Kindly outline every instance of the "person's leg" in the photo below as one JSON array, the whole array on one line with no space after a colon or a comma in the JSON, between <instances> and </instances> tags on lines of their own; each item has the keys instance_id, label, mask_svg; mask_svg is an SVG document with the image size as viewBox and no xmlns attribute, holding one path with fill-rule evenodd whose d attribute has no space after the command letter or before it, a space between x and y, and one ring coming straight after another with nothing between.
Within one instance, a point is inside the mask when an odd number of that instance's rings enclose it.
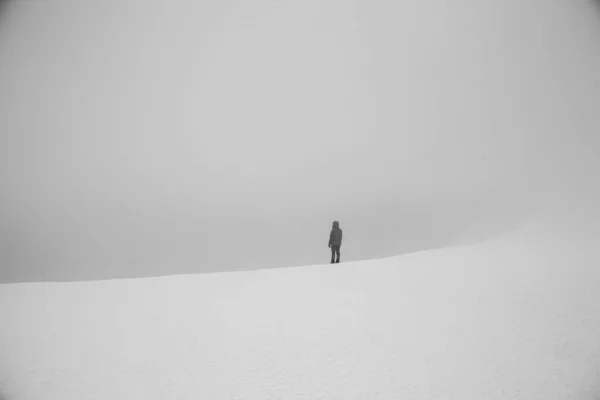
<instances>
[{"instance_id":1,"label":"person's leg","mask_svg":"<svg viewBox=\"0 0 600 400\"><path fill-rule=\"evenodd\" d=\"M339 263L340 261L340 246L336 246L336 252L337 258L336 263Z\"/></svg>"},{"instance_id":2,"label":"person's leg","mask_svg":"<svg viewBox=\"0 0 600 400\"><path fill-rule=\"evenodd\" d=\"M335 250L335 246L332 245L331 248L331 263L334 263Z\"/></svg>"}]
</instances>

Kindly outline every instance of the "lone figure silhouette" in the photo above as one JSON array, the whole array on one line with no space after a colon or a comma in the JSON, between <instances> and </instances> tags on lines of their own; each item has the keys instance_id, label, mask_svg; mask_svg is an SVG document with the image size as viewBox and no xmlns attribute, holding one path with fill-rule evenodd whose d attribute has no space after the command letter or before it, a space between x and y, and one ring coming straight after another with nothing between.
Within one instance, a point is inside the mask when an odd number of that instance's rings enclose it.
<instances>
[{"instance_id":1,"label":"lone figure silhouette","mask_svg":"<svg viewBox=\"0 0 600 400\"><path fill-rule=\"evenodd\" d=\"M332 227L329 240L329 246L331 249L331 264L340 262L340 249L342 241L342 231L339 227L339 222L334 220ZM337 258L334 262L334 256L337 255Z\"/></svg>"}]
</instances>

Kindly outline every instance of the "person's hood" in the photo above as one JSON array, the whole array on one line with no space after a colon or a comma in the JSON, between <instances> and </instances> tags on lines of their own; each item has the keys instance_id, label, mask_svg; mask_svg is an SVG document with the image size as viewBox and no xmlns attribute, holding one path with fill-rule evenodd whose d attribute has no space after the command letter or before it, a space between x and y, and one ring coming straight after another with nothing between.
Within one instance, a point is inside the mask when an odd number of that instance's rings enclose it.
<instances>
[{"instance_id":1,"label":"person's hood","mask_svg":"<svg viewBox=\"0 0 600 400\"><path fill-rule=\"evenodd\" d=\"M338 221L334 221L333 224L333 229L339 229L339 223Z\"/></svg>"}]
</instances>

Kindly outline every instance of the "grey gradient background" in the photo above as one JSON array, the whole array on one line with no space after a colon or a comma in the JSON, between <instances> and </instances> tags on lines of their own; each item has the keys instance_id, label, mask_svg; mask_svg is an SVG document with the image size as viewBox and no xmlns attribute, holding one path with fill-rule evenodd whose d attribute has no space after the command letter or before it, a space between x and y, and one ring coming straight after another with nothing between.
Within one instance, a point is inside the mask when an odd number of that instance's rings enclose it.
<instances>
[{"instance_id":1,"label":"grey gradient background","mask_svg":"<svg viewBox=\"0 0 600 400\"><path fill-rule=\"evenodd\" d=\"M424 2L362 1L261 1L48 0L8 2L0 16L0 282L103 279L328 263L327 239L332 220L338 219L344 232L342 261L367 259L479 240L518 226L529 213L550 202L595 204L597 183L600 88L600 23L592 5L584 0L428 1Z\"/></svg>"}]
</instances>

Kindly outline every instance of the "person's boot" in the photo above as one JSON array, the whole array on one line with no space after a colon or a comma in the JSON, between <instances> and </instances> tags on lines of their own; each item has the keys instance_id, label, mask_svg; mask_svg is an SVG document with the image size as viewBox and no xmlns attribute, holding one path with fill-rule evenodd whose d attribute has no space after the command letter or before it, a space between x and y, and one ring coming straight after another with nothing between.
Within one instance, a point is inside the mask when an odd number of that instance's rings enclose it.
<instances>
[{"instance_id":1,"label":"person's boot","mask_svg":"<svg viewBox=\"0 0 600 400\"><path fill-rule=\"evenodd\" d=\"M337 258L336 263L339 263L341 261L338 259Z\"/></svg>"}]
</instances>

